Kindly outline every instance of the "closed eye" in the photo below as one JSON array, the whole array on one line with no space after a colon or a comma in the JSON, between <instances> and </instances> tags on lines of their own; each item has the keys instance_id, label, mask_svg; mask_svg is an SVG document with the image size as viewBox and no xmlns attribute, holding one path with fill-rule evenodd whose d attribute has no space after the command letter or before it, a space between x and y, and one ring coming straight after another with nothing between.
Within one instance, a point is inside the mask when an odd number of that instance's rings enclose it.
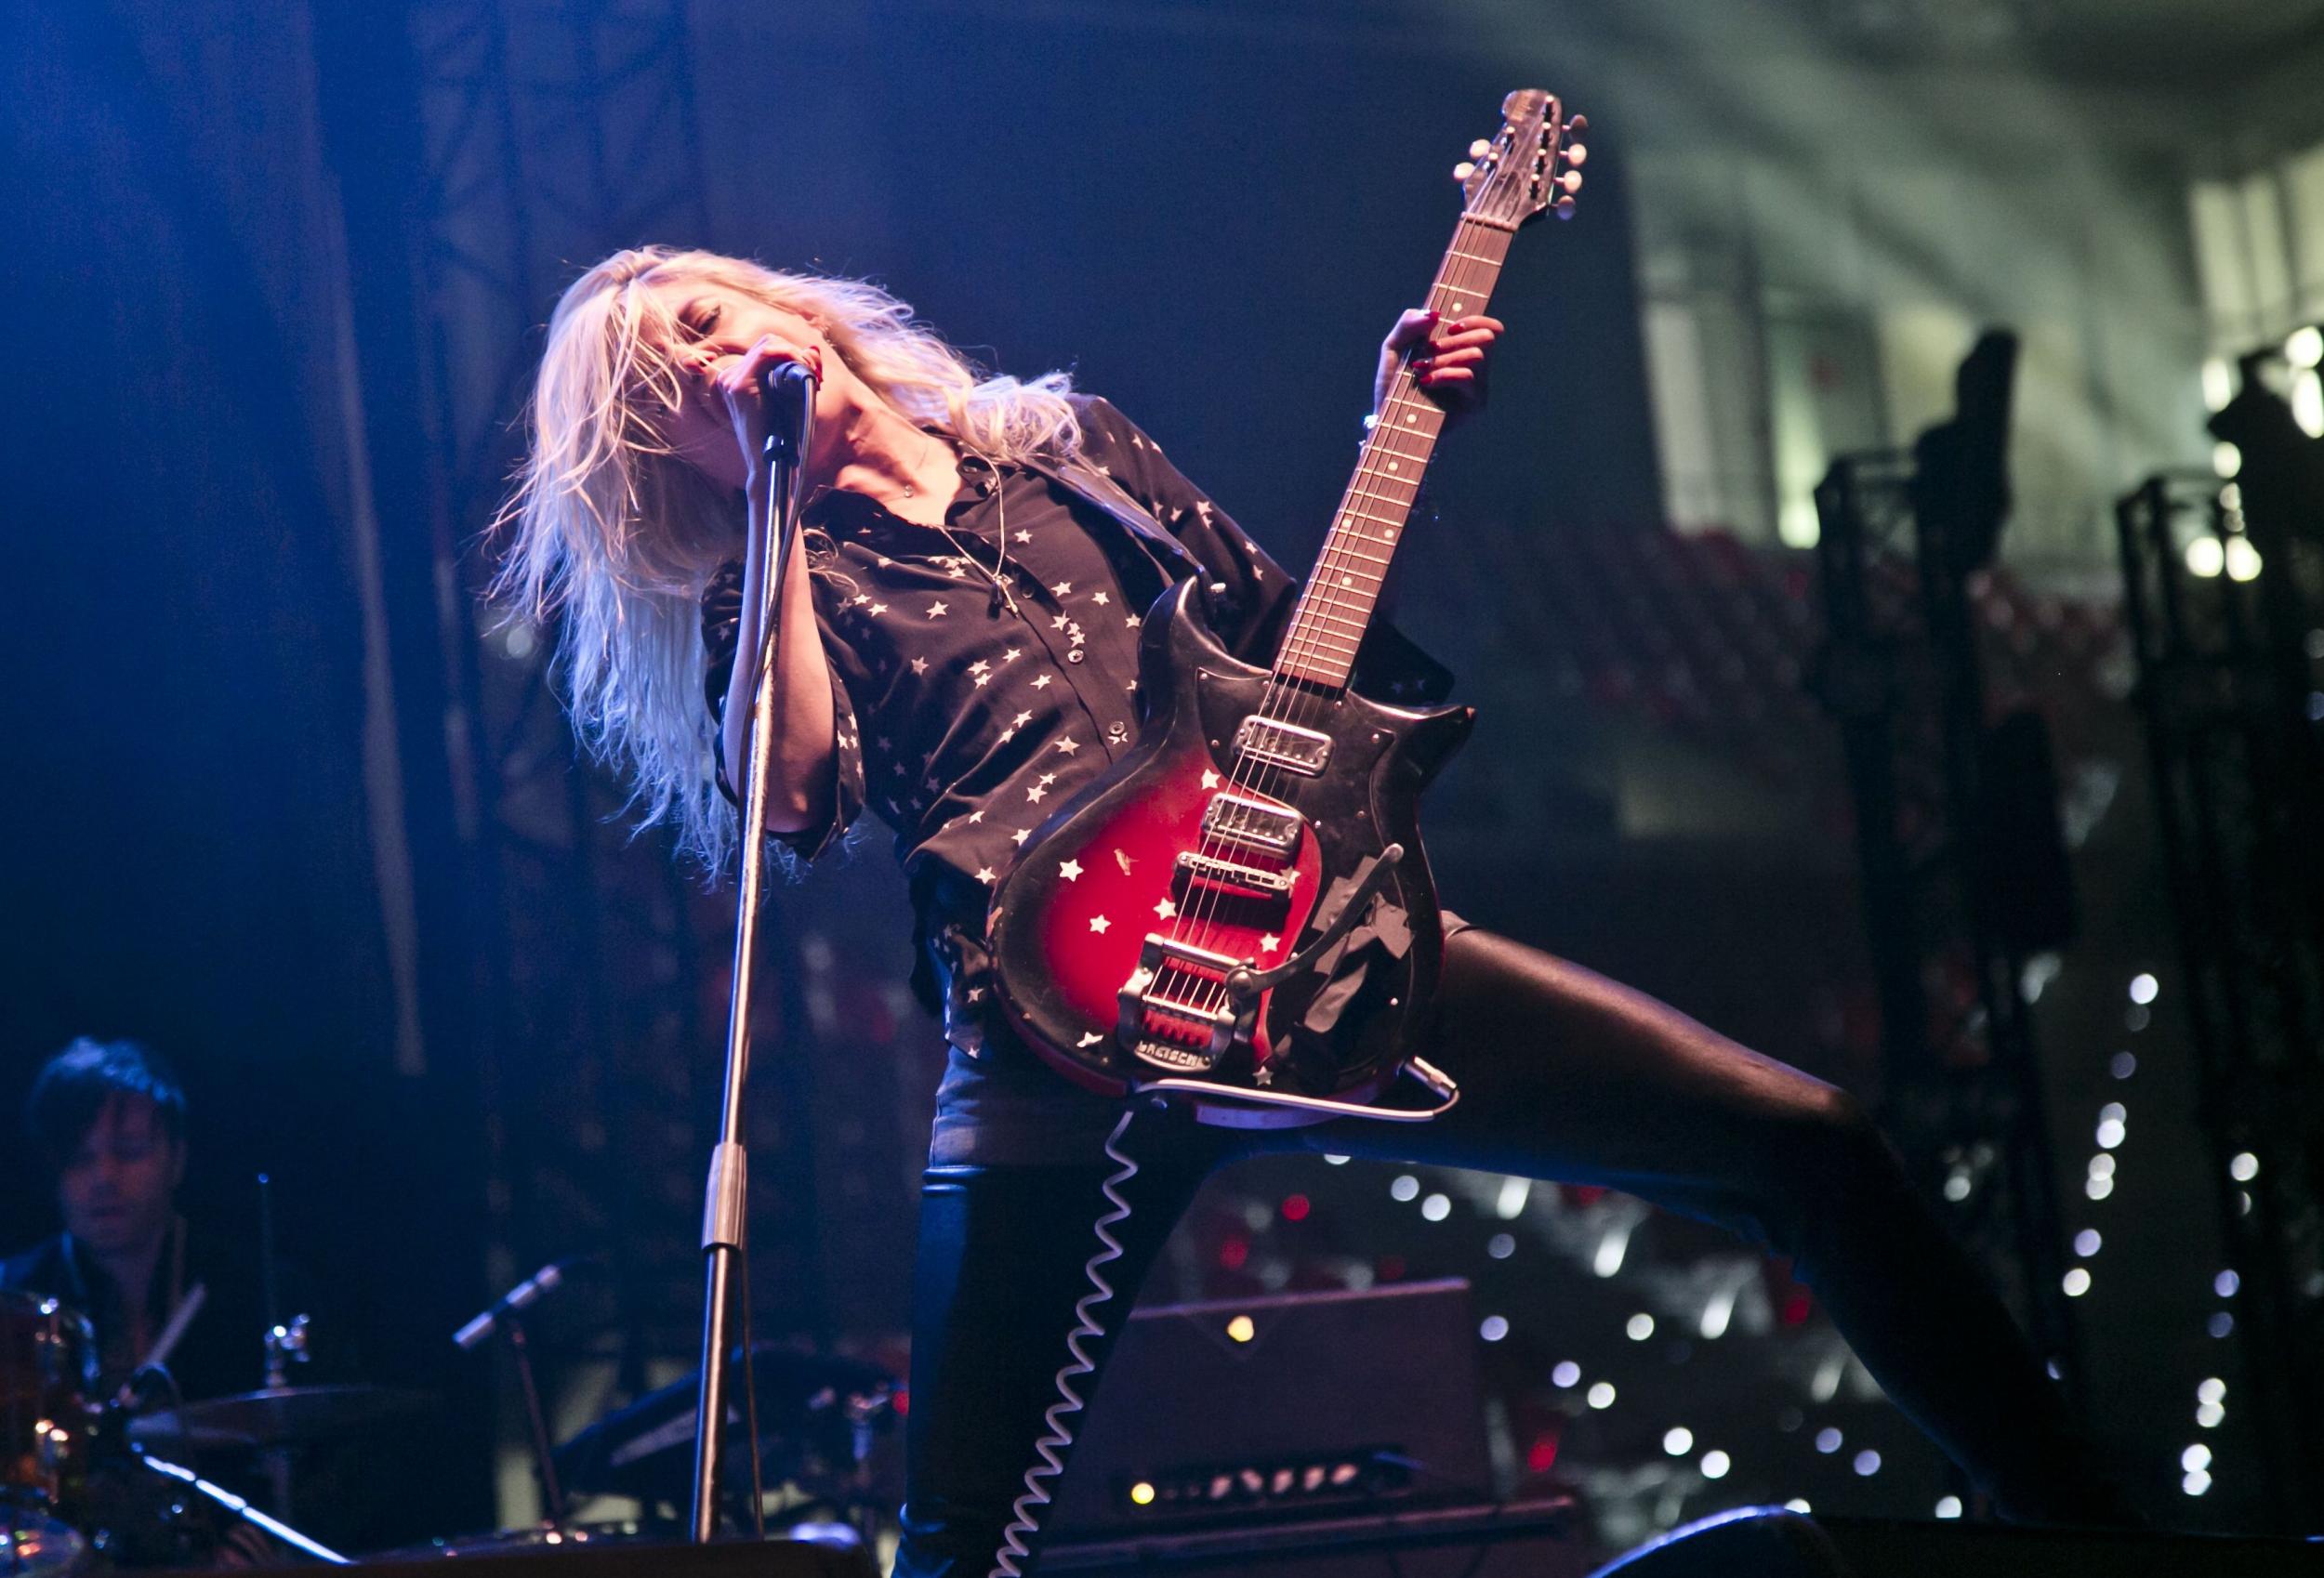
<instances>
[{"instance_id":1,"label":"closed eye","mask_svg":"<svg viewBox=\"0 0 2324 1578\"><path fill-rule=\"evenodd\" d=\"M721 310L720 305L715 302L698 302L689 304L679 315L679 323L698 340L714 331Z\"/></svg>"}]
</instances>

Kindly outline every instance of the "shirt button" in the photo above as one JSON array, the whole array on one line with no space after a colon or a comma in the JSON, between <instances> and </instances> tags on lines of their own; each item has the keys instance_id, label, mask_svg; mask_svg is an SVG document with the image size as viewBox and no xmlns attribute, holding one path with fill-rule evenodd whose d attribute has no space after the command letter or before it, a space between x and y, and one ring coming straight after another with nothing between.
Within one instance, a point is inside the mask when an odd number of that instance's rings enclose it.
<instances>
[{"instance_id":1,"label":"shirt button","mask_svg":"<svg viewBox=\"0 0 2324 1578\"><path fill-rule=\"evenodd\" d=\"M1077 664L1085 661L1086 651L1082 649L1076 648L1072 650L1066 654L1066 658L1069 663Z\"/></svg>"},{"instance_id":2,"label":"shirt button","mask_svg":"<svg viewBox=\"0 0 2324 1578\"><path fill-rule=\"evenodd\" d=\"M1118 720L1108 725L1106 731L1108 741L1118 743L1127 740L1129 731L1126 724Z\"/></svg>"}]
</instances>

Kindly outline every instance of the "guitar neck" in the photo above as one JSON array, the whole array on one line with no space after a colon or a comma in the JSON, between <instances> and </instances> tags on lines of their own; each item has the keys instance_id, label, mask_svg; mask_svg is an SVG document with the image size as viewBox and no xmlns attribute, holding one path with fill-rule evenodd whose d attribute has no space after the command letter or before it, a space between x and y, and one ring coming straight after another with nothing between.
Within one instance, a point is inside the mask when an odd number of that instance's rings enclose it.
<instances>
[{"instance_id":1,"label":"guitar neck","mask_svg":"<svg viewBox=\"0 0 2324 1578\"><path fill-rule=\"evenodd\" d=\"M1274 678L1335 692L1345 690L1441 430L1444 413L1419 389L1409 366L1400 366L1365 444L1274 664ZM1446 321L1484 311L1499 278L1514 230L1463 214L1432 285L1426 305Z\"/></svg>"}]
</instances>

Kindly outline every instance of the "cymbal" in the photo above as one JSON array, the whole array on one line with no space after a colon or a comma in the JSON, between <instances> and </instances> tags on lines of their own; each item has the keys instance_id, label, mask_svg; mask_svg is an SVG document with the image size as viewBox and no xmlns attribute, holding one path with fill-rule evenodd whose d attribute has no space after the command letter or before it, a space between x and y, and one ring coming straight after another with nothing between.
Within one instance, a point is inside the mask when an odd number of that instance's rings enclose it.
<instances>
[{"instance_id":1,"label":"cymbal","mask_svg":"<svg viewBox=\"0 0 2324 1578\"><path fill-rule=\"evenodd\" d=\"M357 1385L268 1388L185 1403L178 1409L143 1415L129 1422L131 1439L151 1445L178 1441L196 1448L270 1447L353 1433L429 1410L437 1401L431 1393Z\"/></svg>"}]
</instances>

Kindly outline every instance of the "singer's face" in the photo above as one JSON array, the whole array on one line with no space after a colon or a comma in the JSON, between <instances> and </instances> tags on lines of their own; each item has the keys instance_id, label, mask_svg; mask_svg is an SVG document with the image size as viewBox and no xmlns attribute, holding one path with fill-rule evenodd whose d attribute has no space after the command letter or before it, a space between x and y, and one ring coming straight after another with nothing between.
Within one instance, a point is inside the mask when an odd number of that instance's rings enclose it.
<instances>
[{"instance_id":1,"label":"singer's face","mask_svg":"<svg viewBox=\"0 0 2324 1578\"><path fill-rule=\"evenodd\" d=\"M683 400L667 434L676 454L720 484L740 491L747 482L748 467L720 380L748 364L790 358L806 363L825 380L818 408L840 393L830 386L847 375L844 364L808 320L709 282L679 279L656 282L651 288L678 328L679 342L667 348L684 374Z\"/></svg>"}]
</instances>

